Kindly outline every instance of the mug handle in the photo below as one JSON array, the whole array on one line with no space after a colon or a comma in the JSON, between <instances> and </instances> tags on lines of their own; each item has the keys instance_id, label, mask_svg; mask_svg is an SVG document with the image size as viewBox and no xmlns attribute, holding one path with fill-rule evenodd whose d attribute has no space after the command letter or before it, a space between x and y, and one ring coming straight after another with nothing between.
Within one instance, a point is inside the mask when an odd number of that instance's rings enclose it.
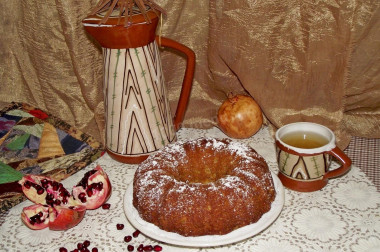
<instances>
[{"instance_id":1,"label":"mug handle","mask_svg":"<svg viewBox=\"0 0 380 252\"><path fill-rule=\"evenodd\" d=\"M325 174L324 177L326 179L337 177L342 175L348 171L352 163L351 159L341 150L337 147L336 147L329 151L327 153L333 156L338 159L341 163L342 165L338 168L330 171Z\"/></svg>"},{"instance_id":2,"label":"mug handle","mask_svg":"<svg viewBox=\"0 0 380 252\"><path fill-rule=\"evenodd\" d=\"M184 116L187 106L190 95L193 79L195 68L195 53L189 48L184 45L177 42L173 40L163 37L156 36L156 41L159 46L167 47L178 50L186 55L187 64L181 90L179 99L176 111L174 118L174 126L176 131L179 130L181 124L184 118Z\"/></svg>"}]
</instances>

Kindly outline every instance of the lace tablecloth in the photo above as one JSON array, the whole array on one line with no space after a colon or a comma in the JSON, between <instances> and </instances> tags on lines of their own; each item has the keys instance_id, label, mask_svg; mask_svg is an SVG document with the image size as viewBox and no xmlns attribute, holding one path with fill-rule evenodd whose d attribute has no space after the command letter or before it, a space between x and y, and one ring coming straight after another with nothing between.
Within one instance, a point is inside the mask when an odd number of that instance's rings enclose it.
<instances>
[{"instance_id":1,"label":"lace tablecloth","mask_svg":"<svg viewBox=\"0 0 380 252\"><path fill-rule=\"evenodd\" d=\"M233 244L218 247L204 248L179 247L157 241L147 237L141 234L128 243L124 241L124 237L131 234L135 229L129 224L123 209L123 200L125 192L132 179L137 166L118 163L112 159L106 154L95 162L63 182L66 188L70 188L78 182L85 172L100 164L109 176L114 189L108 202L112 205L109 210L100 209L87 211L85 218L75 227L66 231L50 231L46 229L38 231L32 231L21 223L20 214L23 207L30 205L30 201L23 202L10 210L0 228L0 251L59 251L59 247L65 247L70 251L76 248L77 243L86 240L91 242L90 248L97 246L99 251L127 251L127 245L133 245L135 252L140 244L149 245L160 245L164 251L289 251L293 252L302 251L380 251L380 194L362 171L353 166L348 174L342 177L330 180L328 185L320 191L309 193L300 193L285 189L285 203L279 217L267 229L252 237ZM277 174L278 169L276 163L275 150L272 138L268 129L263 127L254 137L241 141L251 146L265 158L271 170ZM178 140L193 139L199 137L213 137L222 138L226 136L217 129L213 128L209 130L181 129L178 134ZM115 227L119 223L125 226L121 231Z\"/></svg>"}]
</instances>

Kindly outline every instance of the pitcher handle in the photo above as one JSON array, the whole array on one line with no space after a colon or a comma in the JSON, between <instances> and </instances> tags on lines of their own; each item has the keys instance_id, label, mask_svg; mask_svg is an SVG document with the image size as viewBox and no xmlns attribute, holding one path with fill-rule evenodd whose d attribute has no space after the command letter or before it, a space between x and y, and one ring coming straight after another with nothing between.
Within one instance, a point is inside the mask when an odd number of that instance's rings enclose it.
<instances>
[{"instance_id":1,"label":"pitcher handle","mask_svg":"<svg viewBox=\"0 0 380 252\"><path fill-rule=\"evenodd\" d=\"M172 48L177 50L185 54L187 62L185 73L183 81L180 95L173 123L176 131L179 130L181 124L184 118L184 116L187 106L190 95L195 68L195 53L189 48L184 45L177 42L173 40L163 37L156 36L156 41L160 46Z\"/></svg>"}]
</instances>

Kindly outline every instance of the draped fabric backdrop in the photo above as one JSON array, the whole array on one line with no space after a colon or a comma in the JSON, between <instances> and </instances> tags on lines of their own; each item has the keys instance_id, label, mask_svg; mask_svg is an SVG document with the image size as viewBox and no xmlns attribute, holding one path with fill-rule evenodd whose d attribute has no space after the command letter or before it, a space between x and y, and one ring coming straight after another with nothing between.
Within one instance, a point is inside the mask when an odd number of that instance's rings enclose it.
<instances>
[{"instance_id":1,"label":"draped fabric backdrop","mask_svg":"<svg viewBox=\"0 0 380 252\"><path fill-rule=\"evenodd\" d=\"M379 1L331 1L273 0L269 1L251 0L228 1L216 0L210 1L156 0L168 13L157 33L186 45L194 50L197 56L196 69L191 96L183 127L208 128L216 124L216 116L218 108L228 93L249 93L260 105L269 124L275 127L295 121L311 121L321 123L336 131L340 147L346 147L352 135L373 138L380 138L380 14ZM102 81L103 62L100 46L85 33L81 21L96 4L96 0L79 1L75 0L25 1L0 1L1 16L0 37L0 105L3 106L12 101L29 103L53 114L104 142L104 110ZM164 48L162 54L163 68L173 113L174 113L185 67L184 58Z\"/></svg>"}]
</instances>

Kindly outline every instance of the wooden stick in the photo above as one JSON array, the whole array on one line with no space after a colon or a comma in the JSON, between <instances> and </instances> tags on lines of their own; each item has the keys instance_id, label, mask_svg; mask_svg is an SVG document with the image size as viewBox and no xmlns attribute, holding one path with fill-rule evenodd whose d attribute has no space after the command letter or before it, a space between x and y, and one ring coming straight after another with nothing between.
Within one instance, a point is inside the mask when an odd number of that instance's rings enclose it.
<instances>
[{"instance_id":1,"label":"wooden stick","mask_svg":"<svg viewBox=\"0 0 380 252\"><path fill-rule=\"evenodd\" d=\"M131 17L133 14L133 9L135 5L144 17L147 23L151 23L151 20L147 13L148 7L154 11L158 17L159 13L160 12L166 15L165 10L151 0L100 0L90 13L90 15L94 15L99 13L103 11L108 7L104 16L99 23L103 24L106 22L113 12L115 8L119 8L118 21L118 25L124 13L125 18L124 22L124 26L127 27L131 21Z\"/></svg>"}]
</instances>

